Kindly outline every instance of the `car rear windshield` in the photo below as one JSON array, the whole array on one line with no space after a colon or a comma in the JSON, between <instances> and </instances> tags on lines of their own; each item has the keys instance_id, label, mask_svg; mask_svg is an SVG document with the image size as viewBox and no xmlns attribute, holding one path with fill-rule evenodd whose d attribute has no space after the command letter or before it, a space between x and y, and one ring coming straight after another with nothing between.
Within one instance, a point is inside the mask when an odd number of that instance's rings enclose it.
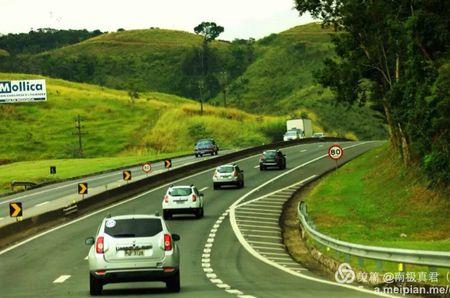
<instances>
[{"instance_id":1,"label":"car rear windshield","mask_svg":"<svg viewBox=\"0 0 450 298\"><path fill-rule=\"evenodd\" d=\"M136 218L134 219L124 219L116 220L110 219L106 221L105 228L104 232L109 235L115 238L123 238L146 237L151 237L156 235L162 231L162 227L161 220L157 218Z\"/></svg>"},{"instance_id":2,"label":"car rear windshield","mask_svg":"<svg viewBox=\"0 0 450 298\"><path fill-rule=\"evenodd\" d=\"M287 135L295 135L298 133L295 131L290 131L285 134Z\"/></svg>"},{"instance_id":3,"label":"car rear windshield","mask_svg":"<svg viewBox=\"0 0 450 298\"><path fill-rule=\"evenodd\" d=\"M264 157L267 158L274 158L276 155L276 151L265 151L263 154Z\"/></svg>"},{"instance_id":4,"label":"car rear windshield","mask_svg":"<svg viewBox=\"0 0 450 298\"><path fill-rule=\"evenodd\" d=\"M191 194L192 193L192 189L188 187L189 188L173 188L169 191L169 195L174 196L187 196Z\"/></svg>"},{"instance_id":5,"label":"car rear windshield","mask_svg":"<svg viewBox=\"0 0 450 298\"><path fill-rule=\"evenodd\" d=\"M234 167L232 166L224 166L220 167L216 170L220 173L230 173L234 172Z\"/></svg>"},{"instance_id":6,"label":"car rear windshield","mask_svg":"<svg viewBox=\"0 0 450 298\"><path fill-rule=\"evenodd\" d=\"M204 141L199 141L197 144L197 146L211 146L213 145L212 141L208 140Z\"/></svg>"}]
</instances>

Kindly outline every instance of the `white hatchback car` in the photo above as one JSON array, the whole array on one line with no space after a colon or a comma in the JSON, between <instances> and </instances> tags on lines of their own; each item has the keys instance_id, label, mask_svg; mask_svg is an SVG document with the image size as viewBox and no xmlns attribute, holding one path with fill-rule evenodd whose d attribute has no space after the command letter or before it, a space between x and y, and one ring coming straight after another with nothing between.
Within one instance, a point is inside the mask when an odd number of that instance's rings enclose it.
<instances>
[{"instance_id":1,"label":"white hatchback car","mask_svg":"<svg viewBox=\"0 0 450 298\"><path fill-rule=\"evenodd\" d=\"M194 214L198 218L203 217L204 213L204 201L203 194L201 194L193 184L189 186L170 186L167 191L162 203L163 215L164 219L170 219L173 214Z\"/></svg>"}]
</instances>

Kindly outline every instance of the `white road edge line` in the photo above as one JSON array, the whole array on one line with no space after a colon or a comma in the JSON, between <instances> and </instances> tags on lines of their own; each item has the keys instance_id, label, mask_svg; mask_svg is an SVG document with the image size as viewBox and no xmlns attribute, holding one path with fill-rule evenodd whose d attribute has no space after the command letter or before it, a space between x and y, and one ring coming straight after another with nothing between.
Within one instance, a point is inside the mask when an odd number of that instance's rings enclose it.
<instances>
[{"instance_id":1,"label":"white road edge line","mask_svg":"<svg viewBox=\"0 0 450 298\"><path fill-rule=\"evenodd\" d=\"M235 235L243 247L252 255L263 262L290 274L301 278L320 283L347 288L353 290L371 294L386 297L397 297L381 293L379 293L371 290L359 288L359 287L330 281L310 276L291 270L276 263L263 256L253 249L251 245L246 240L240 231L236 221L236 217L235 210L237 207L245 205L262 198L266 197L268 195L240 204L246 198L263 187L272 182L296 170L305 166L328 156L328 154L325 154L300 165L277 176L256 187L234 202L230 207L230 222ZM367 142L363 142L343 148L348 149L366 144ZM303 180L304 181L309 179L313 176Z\"/></svg>"},{"instance_id":2,"label":"white road edge line","mask_svg":"<svg viewBox=\"0 0 450 298\"><path fill-rule=\"evenodd\" d=\"M207 187L205 187L199 190L200 191L204 191L209 188Z\"/></svg>"}]
</instances>

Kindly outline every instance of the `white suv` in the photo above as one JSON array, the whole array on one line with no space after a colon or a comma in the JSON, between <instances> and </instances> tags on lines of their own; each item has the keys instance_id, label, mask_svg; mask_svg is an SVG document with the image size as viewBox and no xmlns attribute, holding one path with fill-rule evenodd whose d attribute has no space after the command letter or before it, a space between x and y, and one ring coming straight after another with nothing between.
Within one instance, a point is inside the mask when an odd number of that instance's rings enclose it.
<instances>
[{"instance_id":1,"label":"white suv","mask_svg":"<svg viewBox=\"0 0 450 298\"><path fill-rule=\"evenodd\" d=\"M88 257L89 265L90 295L100 295L105 284L112 283L147 281L164 281L168 288L176 292L180 291L179 251L178 247L174 242L180 239L179 235L170 233L163 219L158 215L123 215L105 218L102 222L96 236L87 238L85 244L91 246Z\"/></svg>"},{"instance_id":2,"label":"white suv","mask_svg":"<svg viewBox=\"0 0 450 298\"><path fill-rule=\"evenodd\" d=\"M204 201L203 194L201 194L193 184L189 186L170 186L167 191L162 203L163 215L164 219L170 219L173 214L194 214L198 218L203 217L204 213Z\"/></svg>"}]
</instances>

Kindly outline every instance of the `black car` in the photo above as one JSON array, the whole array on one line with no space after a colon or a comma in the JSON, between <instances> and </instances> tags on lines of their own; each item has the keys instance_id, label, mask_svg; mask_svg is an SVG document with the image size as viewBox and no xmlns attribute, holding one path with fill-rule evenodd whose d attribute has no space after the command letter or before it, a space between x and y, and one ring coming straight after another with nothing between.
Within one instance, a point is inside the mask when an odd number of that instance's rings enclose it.
<instances>
[{"instance_id":1,"label":"black car","mask_svg":"<svg viewBox=\"0 0 450 298\"><path fill-rule=\"evenodd\" d=\"M285 156L281 151L277 149L277 150L265 150L260 158L259 164L260 166L260 171L265 170L269 167L276 167L280 169L285 169L286 167L286 160Z\"/></svg>"},{"instance_id":2,"label":"black car","mask_svg":"<svg viewBox=\"0 0 450 298\"><path fill-rule=\"evenodd\" d=\"M195 145L194 151L195 157L203 156L205 154L217 155L219 150L219 148L213 139L200 139Z\"/></svg>"}]
</instances>

